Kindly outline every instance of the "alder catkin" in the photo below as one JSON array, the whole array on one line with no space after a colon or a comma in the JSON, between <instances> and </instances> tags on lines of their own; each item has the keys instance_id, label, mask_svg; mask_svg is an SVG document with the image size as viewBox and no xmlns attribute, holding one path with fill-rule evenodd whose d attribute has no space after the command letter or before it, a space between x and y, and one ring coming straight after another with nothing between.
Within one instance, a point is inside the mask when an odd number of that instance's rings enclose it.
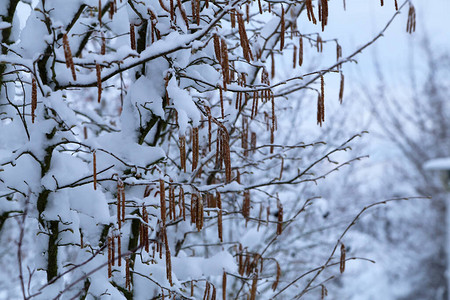
<instances>
[{"instance_id":1,"label":"alder catkin","mask_svg":"<svg viewBox=\"0 0 450 300\"><path fill-rule=\"evenodd\" d=\"M303 38L304 37L300 36L299 41L299 66L302 66L303 62Z\"/></svg>"},{"instance_id":2,"label":"alder catkin","mask_svg":"<svg viewBox=\"0 0 450 300\"><path fill-rule=\"evenodd\" d=\"M294 45L293 52L293 68L295 69L297 65L297 47L298 46Z\"/></svg>"},{"instance_id":3,"label":"alder catkin","mask_svg":"<svg viewBox=\"0 0 450 300\"><path fill-rule=\"evenodd\" d=\"M111 278L112 276L112 252L111 237L108 237L107 239L108 257L108 278Z\"/></svg>"},{"instance_id":4,"label":"alder catkin","mask_svg":"<svg viewBox=\"0 0 450 300\"><path fill-rule=\"evenodd\" d=\"M257 287L258 279L258 274L259 273L255 272L252 283L250 295L250 300L255 300L256 298Z\"/></svg>"},{"instance_id":5,"label":"alder catkin","mask_svg":"<svg viewBox=\"0 0 450 300\"><path fill-rule=\"evenodd\" d=\"M346 252L345 245L342 243L341 242L340 255L340 273L343 273L345 270Z\"/></svg>"},{"instance_id":6,"label":"alder catkin","mask_svg":"<svg viewBox=\"0 0 450 300\"><path fill-rule=\"evenodd\" d=\"M118 237L117 235L118 241L118 266L121 266L121 238L120 231Z\"/></svg>"},{"instance_id":7,"label":"alder catkin","mask_svg":"<svg viewBox=\"0 0 450 300\"><path fill-rule=\"evenodd\" d=\"M194 127L192 130L192 151L193 155L192 160L192 171L193 171L197 168L199 155L199 138L198 127Z\"/></svg>"},{"instance_id":8,"label":"alder catkin","mask_svg":"<svg viewBox=\"0 0 450 300\"><path fill-rule=\"evenodd\" d=\"M96 67L96 74L97 80L98 98L98 103L102 102L101 101L102 91L102 84L101 71L101 67L97 62Z\"/></svg>"},{"instance_id":9,"label":"alder catkin","mask_svg":"<svg viewBox=\"0 0 450 300\"><path fill-rule=\"evenodd\" d=\"M166 223L166 212L165 193L165 184L163 180L161 179L159 180L160 186L160 191L159 189L160 197L160 205L161 215L162 227L164 227Z\"/></svg>"},{"instance_id":10,"label":"alder catkin","mask_svg":"<svg viewBox=\"0 0 450 300\"><path fill-rule=\"evenodd\" d=\"M406 31L411 34L414 32L415 32L416 22L416 15L414 6L411 4L410 4L408 13L407 26Z\"/></svg>"},{"instance_id":11,"label":"alder catkin","mask_svg":"<svg viewBox=\"0 0 450 300\"><path fill-rule=\"evenodd\" d=\"M179 137L180 151L180 160L181 168L185 173L186 171L186 141L185 136L181 136Z\"/></svg>"},{"instance_id":12,"label":"alder catkin","mask_svg":"<svg viewBox=\"0 0 450 300\"><path fill-rule=\"evenodd\" d=\"M94 149L93 154L93 182L94 190L98 189L97 188L97 175L96 158L96 152Z\"/></svg>"},{"instance_id":13,"label":"alder catkin","mask_svg":"<svg viewBox=\"0 0 450 300\"><path fill-rule=\"evenodd\" d=\"M218 211L218 236L220 241L223 242L223 231L222 214L223 216L222 208L222 204L220 192L216 192L216 200Z\"/></svg>"},{"instance_id":14,"label":"alder catkin","mask_svg":"<svg viewBox=\"0 0 450 300\"><path fill-rule=\"evenodd\" d=\"M312 0L305 0L306 10L307 8L307 14L309 21L312 21L314 25L315 23L316 25L317 21L316 19L313 11Z\"/></svg>"},{"instance_id":15,"label":"alder catkin","mask_svg":"<svg viewBox=\"0 0 450 300\"><path fill-rule=\"evenodd\" d=\"M339 97L339 101L342 105L343 100L344 90L344 76L342 72L340 74L340 84Z\"/></svg>"},{"instance_id":16,"label":"alder catkin","mask_svg":"<svg viewBox=\"0 0 450 300\"><path fill-rule=\"evenodd\" d=\"M32 77L32 86L31 103L31 109L32 123L34 123L35 117L35 111L37 107L37 86L36 81L34 77Z\"/></svg>"},{"instance_id":17,"label":"alder catkin","mask_svg":"<svg viewBox=\"0 0 450 300\"><path fill-rule=\"evenodd\" d=\"M226 41L223 39L221 39L221 49L222 65L223 85L224 90L226 91L227 89L227 85L230 81L230 73L228 55L228 51Z\"/></svg>"},{"instance_id":18,"label":"alder catkin","mask_svg":"<svg viewBox=\"0 0 450 300\"><path fill-rule=\"evenodd\" d=\"M123 185L119 177L117 184L117 219L119 230L121 229L121 198Z\"/></svg>"},{"instance_id":19,"label":"alder catkin","mask_svg":"<svg viewBox=\"0 0 450 300\"><path fill-rule=\"evenodd\" d=\"M272 290L275 291L278 285L280 279L281 273L281 269L279 264L278 261L274 261L276 262L276 277L274 282L272 286Z\"/></svg>"},{"instance_id":20,"label":"alder catkin","mask_svg":"<svg viewBox=\"0 0 450 300\"><path fill-rule=\"evenodd\" d=\"M221 49L219 36L216 34L214 34L213 37L213 41L215 53L216 58L219 64L223 64L222 63ZM179 1L181 0L177 0Z\"/></svg>"},{"instance_id":21,"label":"alder catkin","mask_svg":"<svg viewBox=\"0 0 450 300\"><path fill-rule=\"evenodd\" d=\"M278 200L278 214L277 231L277 235L281 235L283 228L283 207L281 201Z\"/></svg>"},{"instance_id":22,"label":"alder catkin","mask_svg":"<svg viewBox=\"0 0 450 300\"><path fill-rule=\"evenodd\" d=\"M222 281L222 299L225 300L226 300L226 295L227 279L227 275L225 271L223 272Z\"/></svg>"},{"instance_id":23,"label":"alder catkin","mask_svg":"<svg viewBox=\"0 0 450 300\"><path fill-rule=\"evenodd\" d=\"M63 35L63 46L66 63L66 67L71 69L72 76L74 81L76 81L76 77L75 68L73 61L73 57L71 51L67 35L65 32Z\"/></svg>"},{"instance_id":24,"label":"alder catkin","mask_svg":"<svg viewBox=\"0 0 450 300\"><path fill-rule=\"evenodd\" d=\"M136 41L135 32L135 28L134 24L131 24L130 22L130 45L132 50L136 50Z\"/></svg>"},{"instance_id":25,"label":"alder catkin","mask_svg":"<svg viewBox=\"0 0 450 300\"><path fill-rule=\"evenodd\" d=\"M281 5L281 15L280 24L281 28L280 39L280 50L281 52L284 48L285 38L285 12L284 7L285 6Z\"/></svg>"}]
</instances>

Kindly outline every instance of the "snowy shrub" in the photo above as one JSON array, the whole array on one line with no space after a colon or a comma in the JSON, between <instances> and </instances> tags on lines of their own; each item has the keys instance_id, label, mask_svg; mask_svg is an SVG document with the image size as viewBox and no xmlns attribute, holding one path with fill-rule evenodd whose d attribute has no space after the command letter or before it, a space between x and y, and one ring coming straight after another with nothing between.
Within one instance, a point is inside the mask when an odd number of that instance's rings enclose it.
<instances>
[{"instance_id":1,"label":"snowy shrub","mask_svg":"<svg viewBox=\"0 0 450 300\"><path fill-rule=\"evenodd\" d=\"M318 252L309 233L323 225L328 203L308 188L357 158L341 154L341 163L335 164L334 156L346 151L359 135L329 145L316 139L314 132L297 132L296 102L314 99L308 106L321 126L325 120L325 81L336 73L341 82L340 101L344 97L342 66L379 37L344 57L342 49L336 40L322 40L319 34L302 32L298 25L309 20L325 31L328 18L328 1L274 1L143 0L139 1L49 0L29 1L5 0L0 3L2 50L0 72L0 165L2 257L5 267L0 297L32 299L154 299L166 297L176 299L273 299L300 298L317 287L323 297L327 292L324 284L330 275L345 271L345 260L350 260L340 234L322 236ZM326 69L313 69L308 59L322 54L326 47L336 49L335 55ZM410 6L407 31L414 31L414 8ZM293 61L286 63L286 52Z\"/></svg>"}]
</instances>

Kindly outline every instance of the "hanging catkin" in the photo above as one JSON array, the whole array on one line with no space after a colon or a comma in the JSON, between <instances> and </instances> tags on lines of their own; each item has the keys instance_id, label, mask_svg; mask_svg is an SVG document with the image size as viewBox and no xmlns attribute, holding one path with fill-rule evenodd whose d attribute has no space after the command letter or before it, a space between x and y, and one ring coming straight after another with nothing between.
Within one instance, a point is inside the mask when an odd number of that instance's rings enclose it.
<instances>
[{"instance_id":1,"label":"hanging catkin","mask_svg":"<svg viewBox=\"0 0 450 300\"><path fill-rule=\"evenodd\" d=\"M131 24L130 22L130 45L132 50L136 50L136 43L135 28L134 24Z\"/></svg>"},{"instance_id":2,"label":"hanging catkin","mask_svg":"<svg viewBox=\"0 0 450 300\"><path fill-rule=\"evenodd\" d=\"M180 213L182 214L183 220L184 222L186 219L186 213L185 198L184 191L182 187L180 185L179 198L179 202L181 206Z\"/></svg>"},{"instance_id":3,"label":"hanging catkin","mask_svg":"<svg viewBox=\"0 0 450 300\"><path fill-rule=\"evenodd\" d=\"M216 34L214 34L213 37L213 41L215 53L216 58L219 64L222 64L221 49L220 43L220 39L218 35Z\"/></svg>"},{"instance_id":4,"label":"hanging catkin","mask_svg":"<svg viewBox=\"0 0 450 300\"><path fill-rule=\"evenodd\" d=\"M199 155L199 137L198 128L196 127L195 126L192 130L192 151L193 155L192 160L192 171L193 171L197 168Z\"/></svg>"},{"instance_id":5,"label":"hanging catkin","mask_svg":"<svg viewBox=\"0 0 450 300\"><path fill-rule=\"evenodd\" d=\"M345 270L346 253L345 245L342 242L341 245L340 251L341 249L340 258L340 273L343 273Z\"/></svg>"},{"instance_id":6,"label":"hanging catkin","mask_svg":"<svg viewBox=\"0 0 450 300\"><path fill-rule=\"evenodd\" d=\"M305 4L306 6L308 19L314 23L312 24L316 24L317 22L313 11L312 0L305 0Z\"/></svg>"},{"instance_id":7,"label":"hanging catkin","mask_svg":"<svg viewBox=\"0 0 450 300\"><path fill-rule=\"evenodd\" d=\"M278 214L277 231L277 235L281 235L283 228L283 207L281 202L278 198L277 204L278 208Z\"/></svg>"},{"instance_id":8,"label":"hanging catkin","mask_svg":"<svg viewBox=\"0 0 450 300\"><path fill-rule=\"evenodd\" d=\"M322 32L327 24L328 20L328 0L319 0L321 5L318 6L321 7L321 17L320 17L322 24Z\"/></svg>"},{"instance_id":9,"label":"hanging catkin","mask_svg":"<svg viewBox=\"0 0 450 300\"><path fill-rule=\"evenodd\" d=\"M162 228L163 233L163 237L165 245L166 255L166 272L167 278L171 286L173 285L172 280L172 272L171 259L171 255L168 242L166 229L164 225Z\"/></svg>"},{"instance_id":10,"label":"hanging catkin","mask_svg":"<svg viewBox=\"0 0 450 300\"><path fill-rule=\"evenodd\" d=\"M73 61L73 59L69 43L68 38L66 33L64 33L63 36L63 46L66 63L66 67L71 69L72 76L74 81L76 81L76 77L75 68Z\"/></svg>"},{"instance_id":11,"label":"hanging catkin","mask_svg":"<svg viewBox=\"0 0 450 300\"><path fill-rule=\"evenodd\" d=\"M223 229L222 216L223 214L222 209L222 205L221 196L220 192L216 192L216 199L218 211L218 236L220 241L223 242Z\"/></svg>"},{"instance_id":12,"label":"hanging catkin","mask_svg":"<svg viewBox=\"0 0 450 300\"><path fill-rule=\"evenodd\" d=\"M221 54L222 66L223 84L223 88L226 92L227 88L227 85L230 81L229 77L230 73L228 55L228 51L226 41L223 39L221 39Z\"/></svg>"},{"instance_id":13,"label":"hanging catkin","mask_svg":"<svg viewBox=\"0 0 450 300\"><path fill-rule=\"evenodd\" d=\"M179 137L180 151L180 160L181 168L185 173L186 171L186 141L185 136L181 136Z\"/></svg>"},{"instance_id":14,"label":"hanging catkin","mask_svg":"<svg viewBox=\"0 0 450 300\"><path fill-rule=\"evenodd\" d=\"M98 189L97 188L97 176L96 159L96 152L94 149L93 154L93 182L94 190Z\"/></svg>"},{"instance_id":15,"label":"hanging catkin","mask_svg":"<svg viewBox=\"0 0 450 300\"><path fill-rule=\"evenodd\" d=\"M275 291L278 285L281 274L281 269L279 264L278 261L274 261L276 262L276 277L274 282L272 286L273 291Z\"/></svg>"},{"instance_id":16,"label":"hanging catkin","mask_svg":"<svg viewBox=\"0 0 450 300\"><path fill-rule=\"evenodd\" d=\"M411 4L410 3L408 14L407 24L406 31L411 34L414 32L415 32L416 22L416 15L414 6Z\"/></svg>"},{"instance_id":17,"label":"hanging catkin","mask_svg":"<svg viewBox=\"0 0 450 300\"><path fill-rule=\"evenodd\" d=\"M304 37L300 36L299 41L299 66L302 66L303 62L303 38Z\"/></svg>"},{"instance_id":18,"label":"hanging catkin","mask_svg":"<svg viewBox=\"0 0 450 300\"><path fill-rule=\"evenodd\" d=\"M343 100L344 90L344 76L342 72L340 74L340 84L339 97L339 101L342 105Z\"/></svg>"},{"instance_id":19,"label":"hanging catkin","mask_svg":"<svg viewBox=\"0 0 450 300\"><path fill-rule=\"evenodd\" d=\"M118 266L121 266L121 238L120 231L118 237L117 235L118 243Z\"/></svg>"},{"instance_id":20,"label":"hanging catkin","mask_svg":"<svg viewBox=\"0 0 450 300\"><path fill-rule=\"evenodd\" d=\"M117 182L117 219L119 230L121 229L121 207L122 203L121 200L123 185L122 180L121 182L120 177Z\"/></svg>"},{"instance_id":21,"label":"hanging catkin","mask_svg":"<svg viewBox=\"0 0 450 300\"><path fill-rule=\"evenodd\" d=\"M160 205L161 215L162 227L164 227L166 223L166 212L165 193L165 184L163 180L161 179L159 180L160 186Z\"/></svg>"},{"instance_id":22,"label":"hanging catkin","mask_svg":"<svg viewBox=\"0 0 450 300\"><path fill-rule=\"evenodd\" d=\"M294 45L293 54L293 68L295 69L297 65L297 47L298 46Z\"/></svg>"},{"instance_id":23,"label":"hanging catkin","mask_svg":"<svg viewBox=\"0 0 450 300\"><path fill-rule=\"evenodd\" d=\"M102 91L102 84L101 71L101 67L97 62L96 67L96 74L97 80L98 98L98 103L102 102L101 101Z\"/></svg>"},{"instance_id":24,"label":"hanging catkin","mask_svg":"<svg viewBox=\"0 0 450 300\"><path fill-rule=\"evenodd\" d=\"M35 111L37 107L37 88L36 81L34 77L32 77L32 86L31 103L31 109L32 123L34 123L35 117Z\"/></svg>"},{"instance_id":25,"label":"hanging catkin","mask_svg":"<svg viewBox=\"0 0 450 300\"><path fill-rule=\"evenodd\" d=\"M111 278L112 276L112 252L111 237L108 237L107 239L108 257L108 278Z\"/></svg>"},{"instance_id":26,"label":"hanging catkin","mask_svg":"<svg viewBox=\"0 0 450 300\"><path fill-rule=\"evenodd\" d=\"M281 28L280 39L280 50L281 52L284 48L285 38L285 12L284 7L285 6L281 5L281 13L280 24Z\"/></svg>"},{"instance_id":27,"label":"hanging catkin","mask_svg":"<svg viewBox=\"0 0 450 300\"><path fill-rule=\"evenodd\" d=\"M238 25L238 30L240 38L241 45L243 52L244 57L249 63L252 58L253 60L252 55L250 48L249 42L245 27L244 22L242 15L238 13L237 15Z\"/></svg>"}]
</instances>

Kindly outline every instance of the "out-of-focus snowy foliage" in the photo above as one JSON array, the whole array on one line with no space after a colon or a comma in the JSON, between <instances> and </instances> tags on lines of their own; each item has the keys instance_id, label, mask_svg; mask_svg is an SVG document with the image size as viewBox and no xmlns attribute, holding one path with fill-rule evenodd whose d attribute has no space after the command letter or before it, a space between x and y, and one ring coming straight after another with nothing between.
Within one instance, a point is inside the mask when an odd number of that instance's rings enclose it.
<instances>
[{"instance_id":1,"label":"out-of-focus snowy foliage","mask_svg":"<svg viewBox=\"0 0 450 300\"><path fill-rule=\"evenodd\" d=\"M309 19L318 23L318 31L327 29L328 1L274 2L270 1L90 0L51 0L29 1L5 0L0 3L2 50L0 58L0 215L2 276L0 283L0 297L7 299L156 299L166 297L177 299L215 299L219 297L241 299L283 299L325 296L332 276L345 272L345 261L362 260L346 250L344 235L354 223L359 208L340 214L340 208L320 195L315 187L323 178L362 158L348 152L361 134L318 139L319 128L306 132L297 130L314 115L321 126L325 118L325 101L339 101L328 96L325 83L328 78L343 78L342 66L372 42L353 51L341 48L336 40L322 40L319 33L302 32L300 25ZM335 47L337 55L327 68L315 70L311 62L322 55L322 47ZM18 5L28 6L30 11L25 20L18 20ZM310 112L305 120L297 116L303 106ZM285 53L294 61L286 67Z\"/></svg>"}]
</instances>

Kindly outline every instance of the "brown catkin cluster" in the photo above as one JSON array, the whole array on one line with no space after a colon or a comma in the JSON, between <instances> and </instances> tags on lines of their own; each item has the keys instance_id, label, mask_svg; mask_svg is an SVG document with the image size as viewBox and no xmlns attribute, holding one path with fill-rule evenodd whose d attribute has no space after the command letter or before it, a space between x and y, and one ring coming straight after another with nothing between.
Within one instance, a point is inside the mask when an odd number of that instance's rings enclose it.
<instances>
[{"instance_id":1,"label":"brown catkin cluster","mask_svg":"<svg viewBox=\"0 0 450 300\"><path fill-rule=\"evenodd\" d=\"M307 14L309 21L312 21L314 25L315 23L316 25L317 21L315 17L313 9L312 0L305 0L306 10L307 8ZM318 0L320 1L322 0Z\"/></svg>"},{"instance_id":2,"label":"brown catkin cluster","mask_svg":"<svg viewBox=\"0 0 450 300\"><path fill-rule=\"evenodd\" d=\"M245 27L243 18L241 14L237 14L238 25L238 29L240 38L241 45L243 52L244 58L248 61L246 62L250 62L250 60L253 60L252 52L251 51L249 42Z\"/></svg>"},{"instance_id":3,"label":"brown catkin cluster","mask_svg":"<svg viewBox=\"0 0 450 300\"><path fill-rule=\"evenodd\" d=\"M191 205L190 209L191 211L191 224L195 224L198 231L200 231L203 227L204 216L203 211L203 198L197 194L195 192L191 197Z\"/></svg>"},{"instance_id":4,"label":"brown catkin cluster","mask_svg":"<svg viewBox=\"0 0 450 300\"><path fill-rule=\"evenodd\" d=\"M230 154L229 135L225 127L222 124L217 131L216 150L216 165L218 168L222 168L222 165L225 165L225 177L227 183L231 182L231 159Z\"/></svg>"},{"instance_id":5,"label":"brown catkin cluster","mask_svg":"<svg viewBox=\"0 0 450 300\"><path fill-rule=\"evenodd\" d=\"M142 220L143 222L140 227L140 234L141 246L143 246L146 252L149 252L149 248L148 229L148 213L145 206L143 206L142 209Z\"/></svg>"},{"instance_id":6,"label":"brown catkin cluster","mask_svg":"<svg viewBox=\"0 0 450 300\"><path fill-rule=\"evenodd\" d=\"M281 269L279 264L278 261L274 261L276 262L276 277L274 283L273 282L272 287L273 291L275 291L278 285L281 275Z\"/></svg>"},{"instance_id":7,"label":"brown catkin cluster","mask_svg":"<svg viewBox=\"0 0 450 300\"><path fill-rule=\"evenodd\" d=\"M73 58L69 43L68 38L66 33L64 33L63 36L63 46L66 63L66 67L71 69L72 76L74 81L78 80L76 78L76 76L75 67L73 62Z\"/></svg>"},{"instance_id":8,"label":"brown catkin cluster","mask_svg":"<svg viewBox=\"0 0 450 300\"><path fill-rule=\"evenodd\" d=\"M109 13L109 18L112 20L115 14L116 12L117 14L117 4L116 0L110 2Z\"/></svg>"},{"instance_id":9,"label":"brown catkin cluster","mask_svg":"<svg viewBox=\"0 0 450 300\"><path fill-rule=\"evenodd\" d=\"M398 4L397 0L395 0L395 8L397 12L398 10Z\"/></svg>"},{"instance_id":10,"label":"brown catkin cluster","mask_svg":"<svg viewBox=\"0 0 450 300\"><path fill-rule=\"evenodd\" d=\"M32 85L31 102L31 111L32 123L34 123L35 117L35 111L37 107L37 86L36 81L34 77L32 77Z\"/></svg>"},{"instance_id":11,"label":"brown catkin cluster","mask_svg":"<svg viewBox=\"0 0 450 300\"><path fill-rule=\"evenodd\" d=\"M182 17L188 30L189 30L189 23L186 12L182 4L181 0L177 0L177 4L178 8L180 11Z\"/></svg>"},{"instance_id":12,"label":"brown catkin cluster","mask_svg":"<svg viewBox=\"0 0 450 300\"><path fill-rule=\"evenodd\" d=\"M324 285L322 283L321 288L321 298L322 300L325 299L326 296L328 296L328 291Z\"/></svg>"},{"instance_id":13,"label":"brown catkin cluster","mask_svg":"<svg viewBox=\"0 0 450 300\"><path fill-rule=\"evenodd\" d=\"M318 12L319 20L321 23L322 27L322 31L324 31L325 26L327 25L328 19L328 0L319 0L318 3Z\"/></svg>"},{"instance_id":14,"label":"brown catkin cluster","mask_svg":"<svg viewBox=\"0 0 450 300\"><path fill-rule=\"evenodd\" d=\"M416 24L416 15L414 6L410 4L408 14L407 24L406 31L411 34L414 32L415 32Z\"/></svg>"},{"instance_id":15,"label":"brown catkin cluster","mask_svg":"<svg viewBox=\"0 0 450 300\"><path fill-rule=\"evenodd\" d=\"M340 273L343 273L345 270L346 252L345 245L342 243L341 242L340 255Z\"/></svg>"},{"instance_id":16,"label":"brown catkin cluster","mask_svg":"<svg viewBox=\"0 0 450 300\"><path fill-rule=\"evenodd\" d=\"M317 46L317 52L321 52L319 53L323 52L323 41L320 35L317 35L316 48Z\"/></svg>"}]
</instances>

